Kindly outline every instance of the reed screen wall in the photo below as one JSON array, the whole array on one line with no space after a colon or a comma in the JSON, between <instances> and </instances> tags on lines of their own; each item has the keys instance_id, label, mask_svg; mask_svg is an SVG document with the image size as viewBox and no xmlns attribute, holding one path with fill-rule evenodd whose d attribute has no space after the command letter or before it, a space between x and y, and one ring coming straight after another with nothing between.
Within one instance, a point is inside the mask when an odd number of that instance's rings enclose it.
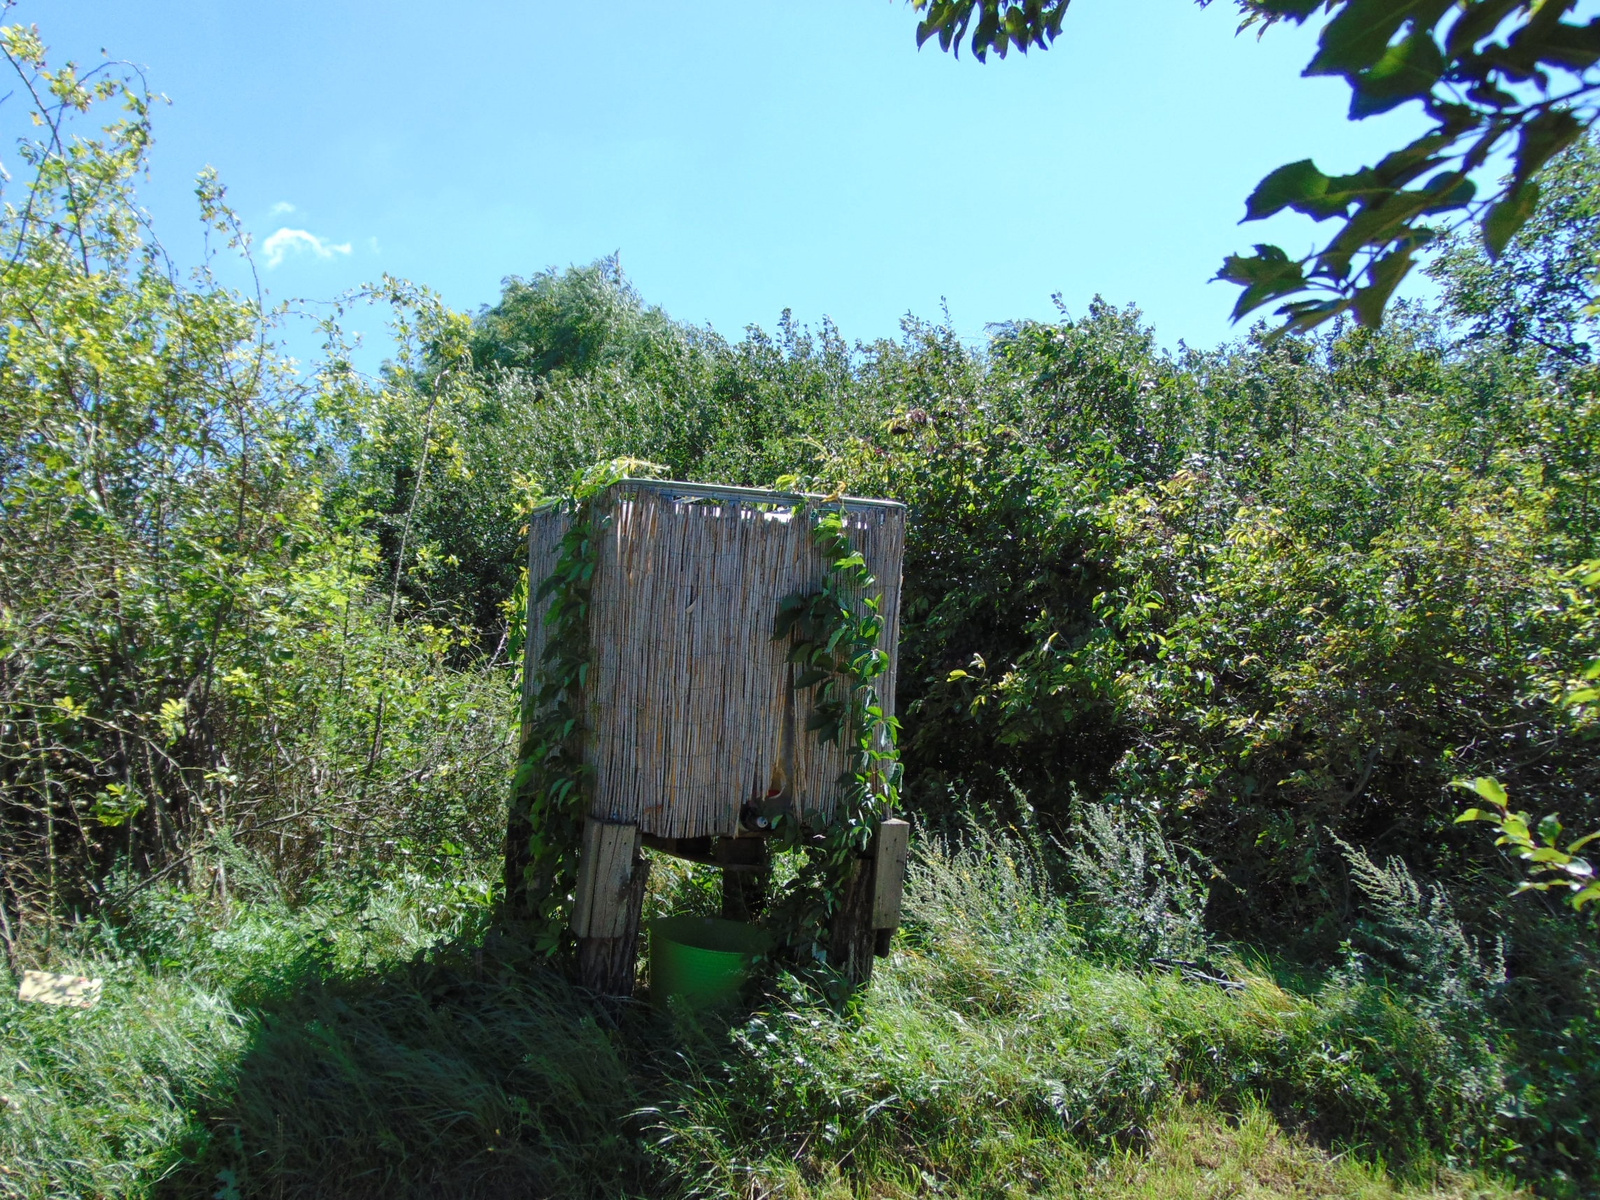
<instances>
[{"instance_id":1,"label":"reed screen wall","mask_svg":"<svg viewBox=\"0 0 1600 1200\"><path fill-rule=\"evenodd\" d=\"M788 643L771 640L775 615L784 598L821 587L828 570L793 494L630 479L614 485L593 503L603 525L590 609L590 668L584 698L586 760L593 770L590 814L599 819L638 824L644 833L676 838L737 834L744 804L769 814L780 810L820 824L831 818L848 757L838 745L823 745L807 727L813 694L793 692L794 669L786 662ZM893 712L906 509L896 502L844 500L848 533L879 584L889 669L878 685L883 703ZM570 515L554 506L533 513L529 534L530 596L554 568ZM542 650L543 603L530 602L524 688L530 688Z\"/></svg>"}]
</instances>

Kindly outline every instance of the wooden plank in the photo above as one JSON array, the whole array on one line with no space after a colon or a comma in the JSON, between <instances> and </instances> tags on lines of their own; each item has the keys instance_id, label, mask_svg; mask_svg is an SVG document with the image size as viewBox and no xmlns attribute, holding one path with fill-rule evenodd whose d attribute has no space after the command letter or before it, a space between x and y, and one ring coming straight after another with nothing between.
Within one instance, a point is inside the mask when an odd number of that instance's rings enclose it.
<instances>
[{"instance_id":1,"label":"wooden plank","mask_svg":"<svg viewBox=\"0 0 1600 1200\"><path fill-rule=\"evenodd\" d=\"M575 891L572 917L570 927L573 933L580 938L588 936L599 856L598 851L602 823L591 818L585 821L580 848L578 884Z\"/></svg>"},{"instance_id":2,"label":"wooden plank","mask_svg":"<svg viewBox=\"0 0 1600 1200\"><path fill-rule=\"evenodd\" d=\"M900 926L904 878L909 851L909 823L896 817L881 821L875 840L874 888L871 925L873 929L894 929Z\"/></svg>"},{"instance_id":3,"label":"wooden plank","mask_svg":"<svg viewBox=\"0 0 1600 1200\"><path fill-rule=\"evenodd\" d=\"M572 928L580 937L611 938L622 936L628 922L628 906L639 848L638 825L603 822L591 818L586 821Z\"/></svg>"},{"instance_id":4,"label":"wooden plank","mask_svg":"<svg viewBox=\"0 0 1600 1200\"><path fill-rule=\"evenodd\" d=\"M631 997L634 988L637 960L638 931L650 866L648 859L635 859L631 880L623 904L623 926L616 937L587 937L580 940L578 952L578 976L581 984L608 1000L622 1000Z\"/></svg>"},{"instance_id":5,"label":"wooden plank","mask_svg":"<svg viewBox=\"0 0 1600 1200\"><path fill-rule=\"evenodd\" d=\"M686 498L735 501L756 504L769 504L789 506L806 501L816 501L824 499L821 493L797 493L738 486L630 477L618 482L618 488L636 492L652 492L671 500ZM848 510L905 510L905 503L893 500L845 496L837 499Z\"/></svg>"}]
</instances>

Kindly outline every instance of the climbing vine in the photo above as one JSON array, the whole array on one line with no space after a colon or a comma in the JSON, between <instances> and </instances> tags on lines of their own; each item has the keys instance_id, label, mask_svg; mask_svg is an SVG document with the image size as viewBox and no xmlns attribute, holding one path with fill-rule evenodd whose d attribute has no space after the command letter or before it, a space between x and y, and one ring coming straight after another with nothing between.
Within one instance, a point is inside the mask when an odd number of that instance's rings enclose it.
<instances>
[{"instance_id":1,"label":"climbing vine","mask_svg":"<svg viewBox=\"0 0 1600 1200\"><path fill-rule=\"evenodd\" d=\"M570 948L570 901L578 879L579 850L588 802L590 768L584 763L583 689L587 681L590 652L589 617L600 536L610 517L595 502L608 486L628 476L659 473L663 468L640 460L618 459L590 469L576 480L569 495L556 502L571 515L553 570L531 593L531 605L550 600L543 621L545 637L537 672L525 698L524 731L513 787L512 812L521 816L526 843L518 857L520 878L508 879L508 889L521 892L520 914L531 926L536 950L555 957Z\"/></svg>"},{"instance_id":2,"label":"climbing vine","mask_svg":"<svg viewBox=\"0 0 1600 1200\"><path fill-rule=\"evenodd\" d=\"M833 821L820 832L780 818L776 828L781 849L805 849L808 860L784 898L774 908L772 916L785 943L816 964L827 966L827 927L840 902L858 858L868 850L878 824L896 808L901 770L898 755L898 722L887 709L878 687L889 666L888 654L880 645L885 624L876 580L848 536L843 505L817 509L811 537L828 562L828 574L819 590L790 597L781 605L774 624L774 640L790 639L789 662L799 669L793 687L814 692L813 713L806 727L824 741L845 745L850 759Z\"/></svg>"}]
</instances>

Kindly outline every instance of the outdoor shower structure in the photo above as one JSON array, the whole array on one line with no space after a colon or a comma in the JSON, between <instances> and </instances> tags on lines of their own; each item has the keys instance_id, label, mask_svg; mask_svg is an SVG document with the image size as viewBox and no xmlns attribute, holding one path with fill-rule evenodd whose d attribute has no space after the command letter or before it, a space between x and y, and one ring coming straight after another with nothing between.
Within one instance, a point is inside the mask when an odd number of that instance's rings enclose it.
<instances>
[{"instance_id":1,"label":"outdoor shower structure","mask_svg":"<svg viewBox=\"0 0 1600 1200\"><path fill-rule=\"evenodd\" d=\"M589 651L580 705L588 794L571 928L579 940L579 974L592 988L611 995L631 993L649 848L724 869L723 915L743 920L759 913L765 893L770 826L781 815L816 830L831 821L851 759L846 746L824 742L809 728L814 692L797 688L787 640L774 641L774 621L784 600L821 589L830 564L814 543L812 509L841 510L849 539L876 579L887 668L876 684L885 712L893 711L906 510L901 503L672 482L624 479L592 500L598 538L588 619ZM834 924L830 958L859 983L897 925L908 829L903 821L883 821L860 871L859 902L843 904ZM537 509L529 520L529 605L524 666L524 721L531 715L547 632L539 586L554 571L572 515L567 505ZM508 844L508 888L517 877L515 811Z\"/></svg>"}]
</instances>

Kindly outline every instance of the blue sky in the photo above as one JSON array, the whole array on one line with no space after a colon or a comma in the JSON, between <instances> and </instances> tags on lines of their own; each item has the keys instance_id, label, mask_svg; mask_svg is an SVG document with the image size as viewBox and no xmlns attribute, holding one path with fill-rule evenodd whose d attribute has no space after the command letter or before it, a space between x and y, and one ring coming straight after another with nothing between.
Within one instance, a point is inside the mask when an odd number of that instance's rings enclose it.
<instances>
[{"instance_id":1,"label":"blue sky","mask_svg":"<svg viewBox=\"0 0 1600 1200\"><path fill-rule=\"evenodd\" d=\"M1267 237L1301 253L1320 230L1299 217L1240 227L1244 197L1268 169L1309 154L1327 171L1361 166L1419 126L1414 112L1349 123L1342 83L1298 76L1312 49L1311 32L1287 28L1236 37L1237 11L1224 0L1202 10L1186 0L1076 0L1053 50L982 64L914 46L914 14L899 0L623 0L602 4L467 0L451 5L355 0L139 0L23 1L8 19L37 22L55 57L132 59L173 103L158 112L153 174L141 192L167 243L182 255L194 247L193 175L212 164L251 231L266 284L276 298L325 298L386 271L428 284L463 310L494 300L501 278L617 253L643 295L678 317L737 335L747 324L773 325L785 306L809 324L830 316L850 339L893 335L904 312L937 318L943 301L963 336L980 338L986 322L1053 315L1052 293L1078 314L1095 294L1141 307L1165 344L1209 345L1239 332L1227 321L1235 289L1207 282L1225 254Z\"/></svg>"}]
</instances>

